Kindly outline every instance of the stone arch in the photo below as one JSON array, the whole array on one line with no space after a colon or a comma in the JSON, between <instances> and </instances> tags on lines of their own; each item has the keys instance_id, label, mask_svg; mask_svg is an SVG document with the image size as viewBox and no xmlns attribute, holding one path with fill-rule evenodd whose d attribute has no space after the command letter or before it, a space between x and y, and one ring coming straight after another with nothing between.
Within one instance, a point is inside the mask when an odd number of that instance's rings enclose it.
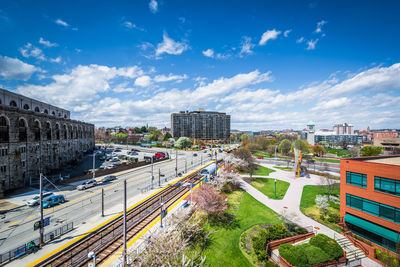
<instances>
[{"instance_id":1,"label":"stone arch","mask_svg":"<svg viewBox=\"0 0 400 267\"><path fill-rule=\"evenodd\" d=\"M0 104L2 104L1 98L0 100Z\"/></svg>"},{"instance_id":2,"label":"stone arch","mask_svg":"<svg viewBox=\"0 0 400 267\"><path fill-rule=\"evenodd\" d=\"M9 141L9 124L10 126L9 119L5 116L0 116L0 143L8 143Z\"/></svg>"},{"instance_id":3,"label":"stone arch","mask_svg":"<svg viewBox=\"0 0 400 267\"><path fill-rule=\"evenodd\" d=\"M45 125L45 129L46 139L48 140L52 140L52 132L51 125L49 121L47 121Z\"/></svg>"},{"instance_id":4,"label":"stone arch","mask_svg":"<svg viewBox=\"0 0 400 267\"><path fill-rule=\"evenodd\" d=\"M17 103L13 100L11 101L10 102L10 106L13 107L17 107Z\"/></svg>"},{"instance_id":5,"label":"stone arch","mask_svg":"<svg viewBox=\"0 0 400 267\"><path fill-rule=\"evenodd\" d=\"M73 139L73 129L72 125L69 125L68 128L69 134L69 138L72 139Z\"/></svg>"},{"instance_id":6,"label":"stone arch","mask_svg":"<svg viewBox=\"0 0 400 267\"><path fill-rule=\"evenodd\" d=\"M34 141L40 141L41 139L41 125L40 121L36 119L36 121L35 119L32 126L32 130Z\"/></svg>"},{"instance_id":7,"label":"stone arch","mask_svg":"<svg viewBox=\"0 0 400 267\"><path fill-rule=\"evenodd\" d=\"M64 113L64 118L67 119L67 115L65 114ZM0 104L1 104L1 103L0 102Z\"/></svg>"},{"instance_id":8,"label":"stone arch","mask_svg":"<svg viewBox=\"0 0 400 267\"><path fill-rule=\"evenodd\" d=\"M26 142L27 140L27 125L28 125L26 120L24 119L26 118L19 118L17 126L18 128L18 142Z\"/></svg>"},{"instance_id":9,"label":"stone arch","mask_svg":"<svg viewBox=\"0 0 400 267\"><path fill-rule=\"evenodd\" d=\"M40 112L40 108L39 107L35 107L34 111L36 112Z\"/></svg>"},{"instance_id":10,"label":"stone arch","mask_svg":"<svg viewBox=\"0 0 400 267\"><path fill-rule=\"evenodd\" d=\"M53 110L51 114L54 116L56 116L56 114Z\"/></svg>"},{"instance_id":11,"label":"stone arch","mask_svg":"<svg viewBox=\"0 0 400 267\"><path fill-rule=\"evenodd\" d=\"M30 108L28 104L25 104L23 107L23 109L28 110L30 110Z\"/></svg>"},{"instance_id":12,"label":"stone arch","mask_svg":"<svg viewBox=\"0 0 400 267\"><path fill-rule=\"evenodd\" d=\"M48 110L46 109L44 109L43 113L48 114Z\"/></svg>"},{"instance_id":13,"label":"stone arch","mask_svg":"<svg viewBox=\"0 0 400 267\"><path fill-rule=\"evenodd\" d=\"M60 126L57 122L55 126L55 132L56 140L60 140Z\"/></svg>"}]
</instances>

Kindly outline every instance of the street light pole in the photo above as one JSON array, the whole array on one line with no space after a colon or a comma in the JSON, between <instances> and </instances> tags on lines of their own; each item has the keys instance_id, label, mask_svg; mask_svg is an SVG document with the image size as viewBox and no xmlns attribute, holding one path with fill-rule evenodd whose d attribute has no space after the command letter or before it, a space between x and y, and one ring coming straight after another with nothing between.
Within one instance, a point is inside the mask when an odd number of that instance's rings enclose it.
<instances>
[{"instance_id":1,"label":"street light pole","mask_svg":"<svg viewBox=\"0 0 400 267\"><path fill-rule=\"evenodd\" d=\"M40 173L40 246L42 247L44 244L44 226L43 209L43 175L44 174Z\"/></svg>"},{"instance_id":2,"label":"street light pole","mask_svg":"<svg viewBox=\"0 0 400 267\"><path fill-rule=\"evenodd\" d=\"M153 183L154 179L153 172L153 155L151 158L151 188L153 188Z\"/></svg>"},{"instance_id":3,"label":"street light pole","mask_svg":"<svg viewBox=\"0 0 400 267\"><path fill-rule=\"evenodd\" d=\"M276 198L276 186L277 180L275 178L275 200Z\"/></svg>"},{"instance_id":4,"label":"street light pole","mask_svg":"<svg viewBox=\"0 0 400 267\"><path fill-rule=\"evenodd\" d=\"M185 173L187 173L187 159L185 155Z\"/></svg>"},{"instance_id":5,"label":"street light pole","mask_svg":"<svg viewBox=\"0 0 400 267\"><path fill-rule=\"evenodd\" d=\"M160 181L161 173L161 169L159 167L159 182L158 186L160 187Z\"/></svg>"},{"instance_id":6,"label":"street light pole","mask_svg":"<svg viewBox=\"0 0 400 267\"><path fill-rule=\"evenodd\" d=\"M163 208L164 204L162 200L162 195L160 198L161 215L160 219L161 225L161 229L163 226L163 219L162 221L163 217Z\"/></svg>"},{"instance_id":7,"label":"street light pole","mask_svg":"<svg viewBox=\"0 0 400 267\"><path fill-rule=\"evenodd\" d=\"M93 174L93 180L95 177L95 152L93 152L93 170L92 168Z\"/></svg>"},{"instance_id":8,"label":"street light pole","mask_svg":"<svg viewBox=\"0 0 400 267\"><path fill-rule=\"evenodd\" d=\"M176 149L176 167L175 165L176 178L178 175L178 152Z\"/></svg>"},{"instance_id":9,"label":"street light pole","mask_svg":"<svg viewBox=\"0 0 400 267\"><path fill-rule=\"evenodd\" d=\"M102 188L102 206L101 204L102 210L102 217L104 217L104 188Z\"/></svg>"},{"instance_id":10,"label":"street light pole","mask_svg":"<svg viewBox=\"0 0 400 267\"><path fill-rule=\"evenodd\" d=\"M123 220L123 266L126 266L127 260L127 218L126 214L127 204L127 192L126 187L127 183L125 178L124 183L124 201Z\"/></svg>"}]
</instances>

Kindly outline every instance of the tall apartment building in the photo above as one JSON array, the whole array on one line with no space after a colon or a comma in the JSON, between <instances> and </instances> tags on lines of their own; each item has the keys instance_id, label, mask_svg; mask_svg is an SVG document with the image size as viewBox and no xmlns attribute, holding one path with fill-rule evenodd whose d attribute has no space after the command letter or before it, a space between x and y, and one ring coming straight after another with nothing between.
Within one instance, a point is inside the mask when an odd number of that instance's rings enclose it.
<instances>
[{"instance_id":1,"label":"tall apartment building","mask_svg":"<svg viewBox=\"0 0 400 267\"><path fill-rule=\"evenodd\" d=\"M177 138L182 137L188 137L201 139L206 140L221 140L228 139L230 135L230 116L225 113L206 111L199 109L199 111L182 111L178 113L171 113L171 123L172 133L173 137Z\"/></svg>"},{"instance_id":2,"label":"tall apartment building","mask_svg":"<svg viewBox=\"0 0 400 267\"><path fill-rule=\"evenodd\" d=\"M394 156L368 157L364 158L341 159L340 203L340 218L352 232L369 240L380 246L387 248L393 251L400 250L400 236L400 155Z\"/></svg>"},{"instance_id":3,"label":"tall apartment building","mask_svg":"<svg viewBox=\"0 0 400 267\"><path fill-rule=\"evenodd\" d=\"M49 174L60 168L70 162L74 161L82 156L84 150L91 150L94 146L94 125L70 119L70 112L65 110L0 88L0 196L6 191L31 185L39 179L39 173Z\"/></svg>"},{"instance_id":4,"label":"tall apartment building","mask_svg":"<svg viewBox=\"0 0 400 267\"><path fill-rule=\"evenodd\" d=\"M342 123L344 124L337 124L333 126L333 130L334 134L339 135L353 135L354 133L354 125L346 123Z\"/></svg>"}]
</instances>

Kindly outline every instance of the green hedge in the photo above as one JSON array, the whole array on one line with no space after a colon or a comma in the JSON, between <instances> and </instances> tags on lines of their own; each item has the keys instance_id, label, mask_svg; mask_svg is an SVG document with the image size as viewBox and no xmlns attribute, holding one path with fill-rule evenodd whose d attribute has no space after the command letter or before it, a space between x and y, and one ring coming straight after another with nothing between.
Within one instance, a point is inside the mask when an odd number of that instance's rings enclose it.
<instances>
[{"instance_id":1,"label":"green hedge","mask_svg":"<svg viewBox=\"0 0 400 267\"><path fill-rule=\"evenodd\" d=\"M293 265L299 267L304 267L321 263L329 261L343 256L343 250L336 241L322 234L318 234L318 235L311 238L309 243L294 246L290 244L283 244L279 246L279 251L280 255Z\"/></svg>"},{"instance_id":2,"label":"green hedge","mask_svg":"<svg viewBox=\"0 0 400 267\"><path fill-rule=\"evenodd\" d=\"M337 240L332 239L327 236L323 234L318 234L310 239L310 244L312 245L320 248L333 259L343 256L343 250L340 246L336 241Z\"/></svg>"}]
</instances>

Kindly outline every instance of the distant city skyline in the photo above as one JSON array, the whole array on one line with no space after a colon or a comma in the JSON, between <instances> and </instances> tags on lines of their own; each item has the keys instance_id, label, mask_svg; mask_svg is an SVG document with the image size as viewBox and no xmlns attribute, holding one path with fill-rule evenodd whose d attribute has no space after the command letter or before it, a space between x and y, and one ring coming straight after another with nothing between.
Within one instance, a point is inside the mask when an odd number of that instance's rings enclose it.
<instances>
[{"instance_id":1,"label":"distant city skyline","mask_svg":"<svg viewBox=\"0 0 400 267\"><path fill-rule=\"evenodd\" d=\"M251 1L233 1L227 5L225 1L117 1L109 2L87 1L76 3L69 1L47 1L33 2L16 0L0 2L0 34L4 37L0 49L0 87L71 111L71 118L93 123L98 127L149 125L170 127L170 113L203 108L208 111L226 112L231 115L231 129L256 131L268 129L303 129L309 120L315 121L316 128L330 128L337 123L350 122L358 129L400 128L400 55L398 49L400 45L400 2L396 1Z\"/></svg>"}]
</instances>

